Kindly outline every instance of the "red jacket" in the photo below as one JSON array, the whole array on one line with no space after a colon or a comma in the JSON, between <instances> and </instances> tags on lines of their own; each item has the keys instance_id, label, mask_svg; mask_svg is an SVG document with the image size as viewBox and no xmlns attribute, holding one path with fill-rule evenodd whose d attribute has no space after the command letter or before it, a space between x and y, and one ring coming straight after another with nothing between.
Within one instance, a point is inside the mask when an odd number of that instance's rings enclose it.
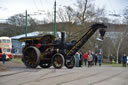
<instances>
[{"instance_id":1,"label":"red jacket","mask_svg":"<svg viewBox=\"0 0 128 85\"><path fill-rule=\"evenodd\" d=\"M87 59L88 58L88 54L86 53L84 53L84 59Z\"/></svg>"}]
</instances>

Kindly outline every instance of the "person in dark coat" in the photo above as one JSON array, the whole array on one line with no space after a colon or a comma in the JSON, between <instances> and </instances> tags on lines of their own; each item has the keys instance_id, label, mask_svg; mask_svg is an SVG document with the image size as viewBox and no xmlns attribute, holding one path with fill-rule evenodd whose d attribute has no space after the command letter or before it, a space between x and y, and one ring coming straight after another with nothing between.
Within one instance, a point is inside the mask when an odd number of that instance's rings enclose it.
<instances>
[{"instance_id":1,"label":"person in dark coat","mask_svg":"<svg viewBox=\"0 0 128 85\"><path fill-rule=\"evenodd\" d=\"M80 55L79 66L80 68L82 66L83 62L83 54L81 50L79 53Z\"/></svg>"},{"instance_id":2,"label":"person in dark coat","mask_svg":"<svg viewBox=\"0 0 128 85\"><path fill-rule=\"evenodd\" d=\"M97 57L95 53L93 52L92 51L93 60L92 64L95 65L96 65L97 61Z\"/></svg>"},{"instance_id":3,"label":"person in dark coat","mask_svg":"<svg viewBox=\"0 0 128 85\"><path fill-rule=\"evenodd\" d=\"M123 58L122 56L122 61L123 67L126 67L127 60L127 56L124 54Z\"/></svg>"},{"instance_id":4,"label":"person in dark coat","mask_svg":"<svg viewBox=\"0 0 128 85\"><path fill-rule=\"evenodd\" d=\"M102 61L103 57L101 53L99 53L97 57L98 58L99 66L103 65L102 64Z\"/></svg>"},{"instance_id":5,"label":"person in dark coat","mask_svg":"<svg viewBox=\"0 0 128 85\"><path fill-rule=\"evenodd\" d=\"M5 62L6 58L6 54L4 53L3 52L2 59L3 65Z\"/></svg>"},{"instance_id":6,"label":"person in dark coat","mask_svg":"<svg viewBox=\"0 0 128 85\"><path fill-rule=\"evenodd\" d=\"M97 60L98 62L97 55L97 54L95 54L95 67L97 64Z\"/></svg>"}]
</instances>

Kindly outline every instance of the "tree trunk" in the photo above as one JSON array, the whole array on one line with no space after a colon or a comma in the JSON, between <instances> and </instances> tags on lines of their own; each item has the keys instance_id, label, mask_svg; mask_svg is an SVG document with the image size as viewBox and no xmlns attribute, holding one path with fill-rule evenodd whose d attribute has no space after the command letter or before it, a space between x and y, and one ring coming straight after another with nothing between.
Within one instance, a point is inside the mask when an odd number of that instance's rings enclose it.
<instances>
[{"instance_id":1,"label":"tree trunk","mask_svg":"<svg viewBox=\"0 0 128 85\"><path fill-rule=\"evenodd\" d=\"M123 40L123 38L121 38L119 42L119 44L117 48L117 52L116 53L117 59L116 63L118 64L118 60L120 47Z\"/></svg>"}]
</instances>

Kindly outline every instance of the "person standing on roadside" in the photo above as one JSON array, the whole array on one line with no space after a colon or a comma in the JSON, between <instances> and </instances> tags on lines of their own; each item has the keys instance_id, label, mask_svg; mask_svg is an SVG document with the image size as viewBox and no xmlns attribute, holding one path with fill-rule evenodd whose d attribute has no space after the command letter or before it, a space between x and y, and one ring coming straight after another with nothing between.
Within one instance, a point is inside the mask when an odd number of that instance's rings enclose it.
<instances>
[{"instance_id":1,"label":"person standing on roadside","mask_svg":"<svg viewBox=\"0 0 128 85\"><path fill-rule=\"evenodd\" d=\"M86 51L84 54L84 60L86 66L87 64L88 53Z\"/></svg>"},{"instance_id":2,"label":"person standing on roadside","mask_svg":"<svg viewBox=\"0 0 128 85\"><path fill-rule=\"evenodd\" d=\"M95 67L97 64L97 59L98 61L97 55L96 53L95 56Z\"/></svg>"},{"instance_id":3,"label":"person standing on roadside","mask_svg":"<svg viewBox=\"0 0 128 85\"><path fill-rule=\"evenodd\" d=\"M95 61L97 56L96 55L93 51L92 54L93 58L92 65L95 65Z\"/></svg>"},{"instance_id":4,"label":"person standing on roadside","mask_svg":"<svg viewBox=\"0 0 128 85\"><path fill-rule=\"evenodd\" d=\"M123 67L126 67L127 57L125 53L122 58L122 61Z\"/></svg>"},{"instance_id":5,"label":"person standing on roadside","mask_svg":"<svg viewBox=\"0 0 128 85\"><path fill-rule=\"evenodd\" d=\"M5 62L6 58L6 54L4 53L3 52L2 59L3 65Z\"/></svg>"},{"instance_id":6,"label":"person standing on roadside","mask_svg":"<svg viewBox=\"0 0 128 85\"><path fill-rule=\"evenodd\" d=\"M79 52L76 52L75 56L76 58L76 67L80 67L79 66L80 55Z\"/></svg>"},{"instance_id":7,"label":"person standing on roadside","mask_svg":"<svg viewBox=\"0 0 128 85\"><path fill-rule=\"evenodd\" d=\"M91 67L92 65L93 58L92 53L93 52L89 51L88 58L87 57L88 63L88 67Z\"/></svg>"},{"instance_id":8,"label":"person standing on roadside","mask_svg":"<svg viewBox=\"0 0 128 85\"><path fill-rule=\"evenodd\" d=\"M83 54L81 50L80 50L79 54L80 54L79 66L80 68L83 64Z\"/></svg>"},{"instance_id":9,"label":"person standing on roadside","mask_svg":"<svg viewBox=\"0 0 128 85\"><path fill-rule=\"evenodd\" d=\"M99 53L97 57L98 57L99 66L103 65L102 64L102 61L103 57L101 53Z\"/></svg>"}]
</instances>

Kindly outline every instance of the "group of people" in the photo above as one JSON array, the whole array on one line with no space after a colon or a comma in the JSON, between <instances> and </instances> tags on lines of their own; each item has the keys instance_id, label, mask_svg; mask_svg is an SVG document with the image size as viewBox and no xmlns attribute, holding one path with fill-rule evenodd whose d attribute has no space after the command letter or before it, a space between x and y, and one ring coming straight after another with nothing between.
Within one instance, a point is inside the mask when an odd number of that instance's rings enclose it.
<instances>
[{"instance_id":1,"label":"group of people","mask_svg":"<svg viewBox=\"0 0 128 85\"><path fill-rule=\"evenodd\" d=\"M121 62L123 67L127 67L128 60L126 54L122 54L124 55L121 57ZM110 63L112 64L113 62L117 62L115 60L116 56L115 58L112 54L109 56Z\"/></svg>"},{"instance_id":2,"label":"group of people","mask_svg":"<svg viewBox=\"0 0 128 85\"><path fill-rule=\"evenodd\" d=\"M101 53L96 54L93 52L89 50L89 52L85 52L84 54L80 51L81 52L76 52L75 56L76 58L76 67L81 67L81 65L85 64L85 66L91 67L93 65L97 65L97 61L98 62L100 67L102 65L102 61L103 57L101 54Z\"/></svg>"}]
</instances>

